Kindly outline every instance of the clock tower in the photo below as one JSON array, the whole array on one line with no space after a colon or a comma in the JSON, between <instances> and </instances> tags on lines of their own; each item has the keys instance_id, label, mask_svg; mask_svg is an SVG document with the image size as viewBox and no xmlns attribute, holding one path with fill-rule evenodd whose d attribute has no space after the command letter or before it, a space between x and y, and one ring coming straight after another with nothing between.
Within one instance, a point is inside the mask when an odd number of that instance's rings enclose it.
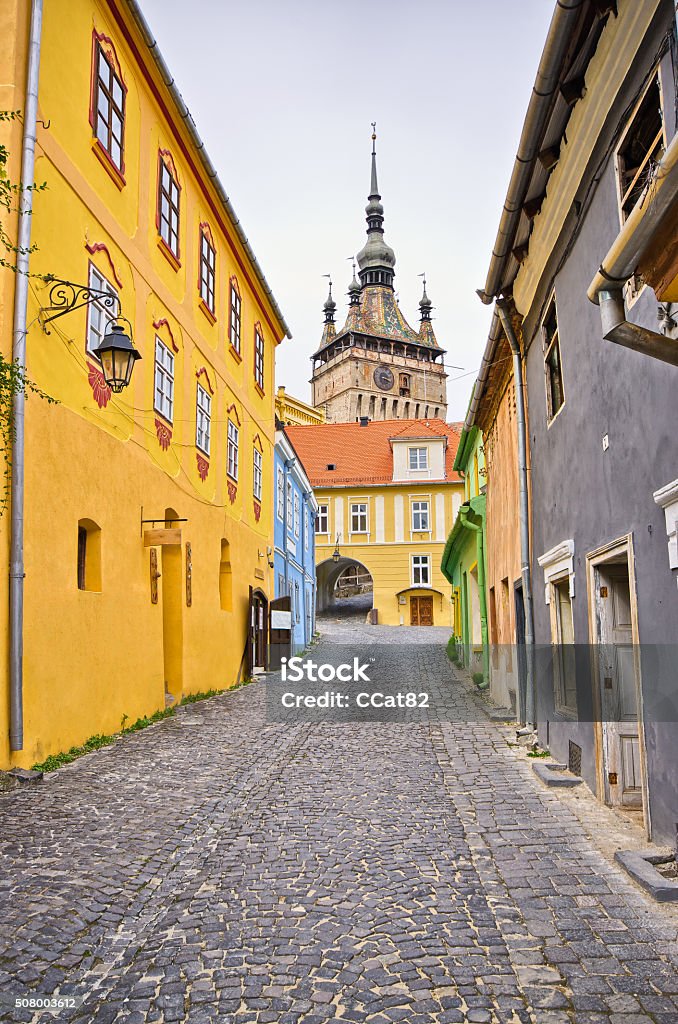
<instances>
[{"instance_id":1,"label":"clock tower","mask_svg":"<svg viewBox=\"0 0 678 1024\"><path fill-rule=\"evenodd\" d=\"M332 296L332 285L324 307L324 325L320 345L312 357L312 405L324 411L327 422L353 422L367 416L368 420L446 418L447 407L444 350L439 347L431 320L432 304L427 295L425 278L419 308L420 328L416 332L406 321L398 305L393 286L395 254L384 238L384 211L378 189L376 162L376 135L372 134L371 186L366 209L367 241L357 257L359 282L354 264L353 279L348 287L349 305L346 321L338 332L335 323L336 304Z\"/></svg>"}]
</instances>

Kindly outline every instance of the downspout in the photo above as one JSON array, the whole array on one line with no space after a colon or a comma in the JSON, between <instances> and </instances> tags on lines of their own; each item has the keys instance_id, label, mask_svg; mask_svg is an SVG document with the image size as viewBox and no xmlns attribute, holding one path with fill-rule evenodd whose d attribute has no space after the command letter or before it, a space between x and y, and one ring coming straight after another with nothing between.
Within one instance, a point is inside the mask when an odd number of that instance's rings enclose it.
<instances>
[{"instance_id":1,"label":"downspout","mask_svg":"<svg viewBox=\"0 0 678 1024\"><path fill-rule=\"evenodd\" d=\"M25 393L22 387L14 394L12 408L14 435L12 446L10 536L9 627L10 717L10 750L17 751L23 750L23 628L24 562L25 405ZM42 17L42 0L32 0L23 135L20 191L17 243L18 247L15 285L12 358L23 370L26 366L26 350L29 252L31 241L32 190L26 187L34 181L34 175Z\"/></svg>"},{"instance_id":2,"label":"downspout","mask_svg":"<svg viewBox=\"0 0 678 1024\"><path fill-rule=\"evenodd\" d=\"M483 527L468 521L468 516L471 510L470 506L461 505L459 512L459 519L462 526L476 534L476 554L478 570L478 582L481 628L481 639L483 654L483 682L478 688L482 690L487 689L489 685L489 660L487 614L487 604L485 591L486 583L485 577Z\"/></svg>"},{"instance_id":3,"label":"downspout","mask_svg":"<svg viewBox=\"0 0 678 1024\"><path fill-rule=\"evenodd\" d=\"M498 313L513 355L513 368L515 384L518 444L519 498L520 540L521 552L521 571L525 612L526 684L526 699L524 711L524 720L520 724L534 725L535 713L534 669L534 627L533 604L530 562L528 471L527 466L527 441L524 387L521 351L507 310L506 299L497 299L495 307Z\"/></svg>"}]
</instances>

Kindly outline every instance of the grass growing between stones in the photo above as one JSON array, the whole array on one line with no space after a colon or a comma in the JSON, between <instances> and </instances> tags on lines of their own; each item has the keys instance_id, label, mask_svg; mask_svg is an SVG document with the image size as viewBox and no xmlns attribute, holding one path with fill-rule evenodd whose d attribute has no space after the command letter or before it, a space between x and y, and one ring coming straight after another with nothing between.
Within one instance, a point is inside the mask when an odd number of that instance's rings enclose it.
<instances>
[{"instance_id":1,"label":"grass growing between stones","mask_svg":"<svg viewBox=\"0 0 678 1024\"><path fill-rule=\"evenodd\" d=\"M125 725L128 715L123 715L121 729L113 734L97 734L90 737L81 745L72 747L67 751L48 756L44 761L33 765L32 770L47 773L52 772L74 761L82 756L112 744L119 737L140 731L164 719L172 717L179 707L191 704L225 693L237 690L251 683L252 678L245 678L239 683L230 688L202 691L184 696L178 705L159 710L151 715L138 718L133 724Z\"/></svg>"}]
</instances>

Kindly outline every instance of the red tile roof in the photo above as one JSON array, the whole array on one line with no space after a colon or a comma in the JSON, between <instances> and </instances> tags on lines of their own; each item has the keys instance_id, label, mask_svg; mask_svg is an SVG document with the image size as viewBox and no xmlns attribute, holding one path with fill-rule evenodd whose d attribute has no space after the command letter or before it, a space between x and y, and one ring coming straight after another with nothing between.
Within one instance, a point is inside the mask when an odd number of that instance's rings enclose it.
<instances>
[{"instance_id":1,"label":"red tile roof","mask_svg":"<svg viewBox=\"0 0 678 1024\"><path fill-rule=\"evenodd\" d=\"M463 479L452 469L460 437L460 424L446 424L443 420L431 418L427 420L399 420L371 421L365 426L355 423L332 423L286 426L285 430L305 467L311 484L315 487L380 485L393 482L393 459L390 439L397 439L443 437L447 439L446 454L446 481L458 481ZM335 464L335 470L327 470L327 464Z\"/></svg>"}]
</instances>

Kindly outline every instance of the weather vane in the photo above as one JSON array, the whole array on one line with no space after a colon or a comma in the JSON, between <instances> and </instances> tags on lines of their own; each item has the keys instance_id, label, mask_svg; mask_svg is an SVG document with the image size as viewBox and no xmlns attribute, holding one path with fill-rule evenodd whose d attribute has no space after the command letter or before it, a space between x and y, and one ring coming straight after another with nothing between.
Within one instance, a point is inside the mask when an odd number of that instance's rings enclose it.
<instances>
[{"instance_id":1,"label":"weather vane","mask_svg":"<svg viewBox=\"0 0 678 1024\"><path fill-rule=\"evenodd\" d=\"M376 122L371 122L371 124L373 131L372 135L373 147L372 151L373 155L376 153L375 145L377 136L376 133Z\"/></svg>"}]
</instances>

